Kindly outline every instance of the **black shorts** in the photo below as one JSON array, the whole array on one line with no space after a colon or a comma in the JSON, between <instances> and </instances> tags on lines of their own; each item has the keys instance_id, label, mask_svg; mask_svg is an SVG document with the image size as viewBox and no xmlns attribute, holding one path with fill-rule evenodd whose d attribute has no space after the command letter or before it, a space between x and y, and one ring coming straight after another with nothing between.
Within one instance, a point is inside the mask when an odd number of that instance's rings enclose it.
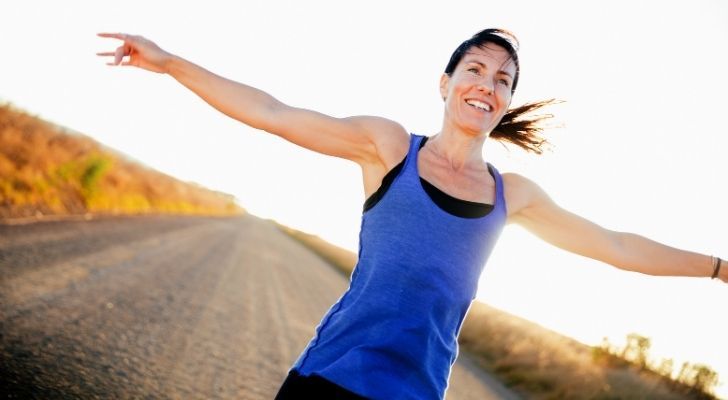
<instances>
[{"instance_id":1,"label":"black shorts","mask_svg":"<svg viewBox=\"0 0 728 400\"><path fill-rule=\"evenodd\" d=\"M295 370L291 370L280 388L274 400L307 400L311 399L330 400L366 400L366 398L356 394L319 376L302 376Z\"/></svg>"}]
</instances>

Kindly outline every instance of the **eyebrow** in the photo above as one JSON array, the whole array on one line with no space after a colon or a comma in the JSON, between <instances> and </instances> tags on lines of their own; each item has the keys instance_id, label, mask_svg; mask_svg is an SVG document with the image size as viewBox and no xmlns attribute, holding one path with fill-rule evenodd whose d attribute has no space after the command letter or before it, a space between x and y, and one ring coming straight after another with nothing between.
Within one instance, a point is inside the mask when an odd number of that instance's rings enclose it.
<instances>
[{"instance_id":1,"label":"eyebrow","mask_svg":"<svg viewBox=\"0 0 728 400\"><path fill-rule=\"evenodd\" d=\"M472 60L469 61L465 60L463 61L466 63L472 63L480 65L482 67L487 69L487 65L484 64L478 61ZM498 73L503 74L507 76L512 80L514 79L512 75L504 70L499 70Z\"/></svg>"}]
</instances>

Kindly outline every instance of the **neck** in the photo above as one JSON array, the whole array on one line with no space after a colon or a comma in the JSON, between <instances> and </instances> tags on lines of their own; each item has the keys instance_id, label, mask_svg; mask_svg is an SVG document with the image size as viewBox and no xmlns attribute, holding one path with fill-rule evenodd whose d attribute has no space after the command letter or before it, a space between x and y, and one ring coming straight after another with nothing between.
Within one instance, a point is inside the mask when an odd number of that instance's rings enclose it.
<instances>
[{"instance_id":1,"label":"neck","mask_svg":"<svg viewBox=\"0 0 728 400\"><path fill-rule=\"evenodd\" d=\"M482 154L483 145L488 135L482 134L475 136L467 134L457 130L443 129L428 140L428 146L430 151L440 158L451 167L452 170L456 172L466 169L486 169L485 161Z\"/></svg>"}]
</instances>

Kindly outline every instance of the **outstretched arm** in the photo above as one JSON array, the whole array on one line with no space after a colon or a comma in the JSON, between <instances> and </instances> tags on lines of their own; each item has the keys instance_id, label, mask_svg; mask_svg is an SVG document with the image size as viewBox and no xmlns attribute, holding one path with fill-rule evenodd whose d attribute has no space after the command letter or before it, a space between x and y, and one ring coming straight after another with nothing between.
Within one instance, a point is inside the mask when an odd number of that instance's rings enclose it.
<instances>
[{"instance_id":1,"label":"outstretched arm","mask_svg":"<svg viewBox=\"0 0 728 400\"><path fill-rule=\"evenodd\" d=\"M219 76L191 62L163 50L153 42L143 37L119 33L100 33L98 36L122 40L123 44L113 52L101 52L99 56L113 56L114 60L109 65L133 66L155 72L168 74L219 111L252 127L267 131L298 145L317 152L354 161L361 165L378 161L381 149L394 136L408 134L399 124L383 118L368 116L337 118L309 110L288 106L264 91Z\"/></svg>"},{"instance_id":2,"label":"outstretched arm","mask_svg":"<svg viewBox=\"0 0 728 400\"><path fill-rule=\"evenodd\" d=\"M517 223L544 240L562 249L610 264L621 269L659 276L711 277L714 270L714 259L710 256L671 247L636 234L609 230L560 207L535 183L517 174L504 174L506 193L508 199L509 221ZM718 278L728 283L728 265L722 265Z\"/></svg>"}]
</instances>

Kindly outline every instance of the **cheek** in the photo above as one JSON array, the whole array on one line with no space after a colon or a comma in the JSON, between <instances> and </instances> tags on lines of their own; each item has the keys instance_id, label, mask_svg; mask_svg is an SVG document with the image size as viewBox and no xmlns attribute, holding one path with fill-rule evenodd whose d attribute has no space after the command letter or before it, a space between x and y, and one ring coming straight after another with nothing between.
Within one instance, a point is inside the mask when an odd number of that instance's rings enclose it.
<instances>
[{"instance_id":1,"label":"cheek","mask_svg":"<svg viewBox=\"0 0 728 400\"><path fill-rule=\"evenodd\" d=\"M510 88L502 84L499 84L496 90L498 95L502 98L508 100L510 100L512 93Z\"/></svg>"},{"instance_id":2,"label":"cheek","mask_svg":"<svg viewBox=\"0 0 728 400\"><path fill-rule=\"evenodd\" d=\"M460 74L452 79L450 87L455 90L465 90L470 87L472 87L477 80L476 80L471 77L467 75Z\"/></svg>"},{"instance_id":3,"label":"cheek","mask_svg":"<svg viewBox=\"0 0 728 400\"><path fill-rule=\"evenodd\" d=\"M504 88L500 90L499 90L497 94L499 100L501 104L507 107L509 106L512 98L512 94L509 88Z\"/></svg>"}]
</instances>

